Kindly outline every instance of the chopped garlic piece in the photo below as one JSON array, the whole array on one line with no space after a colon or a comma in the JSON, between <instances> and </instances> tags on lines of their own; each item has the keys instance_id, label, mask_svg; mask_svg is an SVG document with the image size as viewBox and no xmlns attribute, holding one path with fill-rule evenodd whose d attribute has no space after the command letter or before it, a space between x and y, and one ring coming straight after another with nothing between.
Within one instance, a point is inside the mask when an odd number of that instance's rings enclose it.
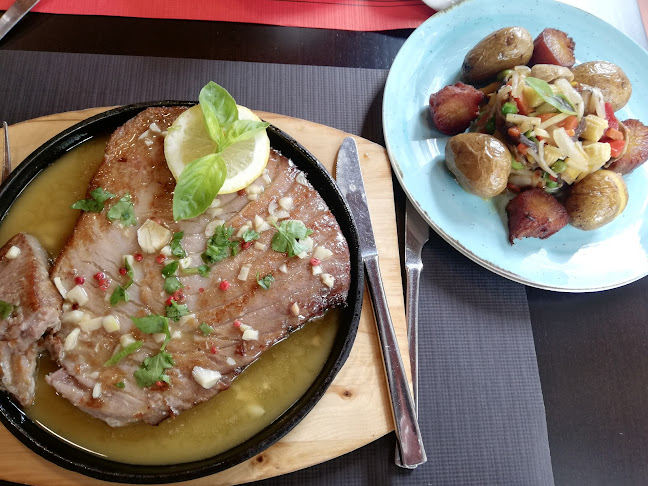
<instances>
[{"instance_id":1,"label":"chopped garlic piece","mask_svg":"<svg viewBox=\"0 0 648 486\"><path fill-rule=\"evenodd\" d=\"M152 132L158 134L162 133L162 131L159 126L156 122L154 122L150 124L149 128L151 131Z\"/></svg>"},{"instance_id":2,"label":"chopped garlic piece","mask_svg":"<svg viewBox=\"0 0 648 486\"><path fill-rule=\"evenodd\" d=\"M61 295L63 299L65 299L67 294L67 291L64 286L62 282L60 276L59 278L58 276L53 279L55 286Z\"/></svg>"},{"instance_id":3,"label":"chopped garlic piece","mask_svg":"<svg viewBox=\"0 0 648 486\"><path fill-rule=\"evenodd\" d=\"M251 266L250 264L246 264L241 267L239 274L237 278L243 281L247 280L250 270Z\"/></svg>"},{"instance_id":4,"label":"chopped garlic piece","mask_svg":"<svg viewBox=\"0 0 648 486\"><path fill-rule=\"evenodd\" d=\"M272 180L271 179L270 175L266 172L267 173L264 173L262 177L265 183L270 184Z\"/></svg>"},{"instance_id":5,"label":"chopped garlic piece","mask_svg":"<svg viewBox=\"0 0 648 486\"><path fill-rule=\"evenodd\" d=\"M191 321L197 320L195 314L191 313L192 314L189 314L182 316L178 322L178 325L181 326Z\"/></svg>"},{"instance_id":6,"label":"chopped garlic piece","mask_svg":"<svg viewBox=\"0 0 648 486\"><path fill-rule=\"evenodd\" d=\"M65 351L69 351L71 350L77 345L78 337L80 333L81 329L77 327L70 332L66 338L64 342L64 349Z\"/></svg>"},{"instance_id":7,"label":"chopped garlic piece","mask_svg":"<svg viewBox=\"0 0 648 486\"><path fill-rule=\"evenodd\" d=\"M288 273L287 265L284 263L279 267L279 271L281 271L283 273Z\"/></svg>"},{"instance_id":8,"label":"chopped garlic piece","mask_svg":"<svg viewBox=\"0 0 648 486\"><path fill-rule=\"evenodd\" d=\"M294 302L290 308L291 313L295 316L298 316L300 311L299 306L297 303L298 302Z\"/></svg>"},{"instance_id":9,"label":"chopped garlic piece","mask_svg":"<svg viewBox=\"0 0 648 486\"><path fill-rule=\"evenodd\" d=\"M172 255L172 251L170 246L168 244L161 249L160 253L166 257L171 257Z\"/></svg>"},{"instance_id":10,"label":"chopped garlic piece","mask_svg":"<svg viewBox=\"0 0 648 486\"><path fill-rule=\"evenodd\" d=\"M7 252L5 255L7 259L15 259L19 256L21 252L20 248L16 246L12 246Z\"/></svg>"},{"instance_id":11,"label":"chopped garlic piece","mask_svg":"<svg viewBox=\"0 0 648 486\"><path fill-rule=\"evenodd\" d=\"M323 284L330 288L334 286L335 279L332 275L325 273L320 275L320 277Z\"/></svg>"},{"instance_id":12,"label":"chopped garlic piece","mask_svg":"<svg viewBox=\"0 0 648 486\"><path fill-rule=\"evenodd\" d=\"M245 232L249 230L250 229L250 225L249 222L247 222L242 226L240 227L235 236L237 238L241 238Z\"/></svg>"},{"instance_id":13,"label":"chopped garlic piece","mask_svg":"<svg viewBox=\"0 0 648 486\"><path fill-rule=\"evenodd\" d=\"M248 329L243 332L242 339L246 341L249 341L258 340L258 331L253 329Z\"/></svg>"},{"instance_id":14,"label":"chopped garlic piece","mask_svg":"<svg viewBox=\"0 0 648 486\"><path fill-rule=\"evenodd\" d=\"M136 341L132 335L133 334L125 334L120 337L120 342L121 346L125 348Z\"/></svg>"},{"instance_id":15,"label":"chopped garlic piece","mask_svg":"<svg viewBox=\"0 0 648 486\"><path fill-rule=\"evenodd\" d=\"M154 341L158 343L162 343L166 338L167 337L165 333L154 333L153 336Z\"/></svg>"},{"instance_id":16,"label":"chopped garlic piece","mask_svg":"<svg viewBox=\"0 0 648 486\"><path fill-rule=\"evenodd\" d=\"M65 312L66 312L72 309L72 304L68 302L64 302L62 306L62 311Z\"/></svg>"},{"instance_id":17,"label":"chopped garlic piece","mask_svg":"<svg viewBox=\"0 0 648 486\"><path fill-rule=\"evenodd\" d=\"M321 266L319 265L313 265L312 268L312 275L319 275L323 274L323 270Z\"/></svg>"},{"instance_id":18,"label":"chopped garlic piece","mask_svg":"<svg viewBox=\"0 0 648 486\"><path fill-rule=\"evenodd\" d=\"M138 138L140 139L144 139L149 136L149 130L147 129L146 131L141 134Z\"/></svg>"},{"instance_id":19,"label":"chopped garlic piece","mask_svg":"<svg viewBox=\"0 0 648 486\"><path fill-rule=\"evenodd\" d=\"M307 237L299 240L298 241L299 244L305 247L306 251L310 251L313 249L314 243L313 239L311 237Z\"/></svg>"},{"instance_id":20,"label":"chopped garlic piece","mask_svg":"<svg viewBox=\"0 0 648 486\"><path fill-rule=\"evenodd\" d=\"M307 251L303 251L299 253L296 256L301 259L304 259L308 257L308 253Z\"/></svg>"},{"instance_id":21,"label":"chopped garlic piece","mask_svg":"<svg viewBox=\"0 0 648 486\"><path fill-rule=\"evenodd\" d=\"M171 241L172 237L172 232L167 228L148 218L145 223L137 230L137 236L138 242L142 250L146 253L155 253L159 251Z\"/></svg>"},{"instance_id":22,"label":"chopped garlic piece","mask_svg":"<svg viewBox=\"0 0 648 486\"><path fill-rule=\"evenodd\" d=\"M223 210L224 209L216 207L218 208L210 208L206 211L209 216L213 218L223 213Z\"/></svg>"},{"instance_id":23,"label":"chopped garlic piece","mask_svg":"<svg viewBox=\"0 0 648 486\"><path fill-rule=\"evenodd\" d=\"M68 323L77 324L86 319L86 315L84 311L78 310L72 310L67 312L64 312L61 318L62 322L67 324Z\"/></svg>"},{"instance_id":24,"label":"chopped garlic piece","mask_svg":"<svg viewBox=\"0 0 648 486\"><path fill-rule=\"evenodd\" d=\"M245 190L247 194L259 194L263 192L264 192L264 187L257 184L250 184Z\"/></svg>"},{"instance_id":25,"label":"chopped garlic piece","mask_svg":"<svg viewBox=\"0 0 648 486\"><path fill-rule=\"evenodd\" d=\"M148 147L152 146L154 142L151 139L148 138L144 139L144 141L145 145L150 146Z\"/></svg>"},{"instance_id":26,"label":"chopped garlic piece","mask_svg":"<svg viewBox=\"0 0 648 486\"><path fill-rule=\"evenodd\" d=\"M294 208L293 199L290 197L283 197L279 199L278 203L281 208L287 211L289 211Z\"/></svg>"},{"instance_id":27,"label":"chopped garlic piece","mask_svg":"<svg viewBox=\"0 0 648 486\"><path fill-rule=\"evenodd\" d=\"M67 300L71 301L71 302L79 304L81 306L85 305L89 301L89 297L83 287L77 285L69 291L68 291L66 296Z\"/></svg>"},{"instance_id":28,"label":"chopped garlic piece","mask_svg":"<svg viewBox=\"0 0 648 486\"><path fill-rule=\"evenodd\" d=\"M100 328L102 324L102 317L93 318L79 322L79 327L86 332L91 332L96 330Z\"/></svg>"},{"instance_id":29,"label":"chopped garlic piece","mask_svg":"<svg viewBox=\"0 0 648 486\"><path fill-rule=\"evenodd\" d=\"M94 371L88 375L89 378L94 380L98 379L100 375L98 371Z\"/></svg>"},{"instance_id":30,"label":"chopped garlic piece","mask_svg":"<svg viewBox=\"0 0 648 486\"><path fill-rule=\"evenodd\" d=\"M254 245L254 248L258 250L263 251L267 250L267 245L264 244L257 241L256 241Z\"/></svg>"},{"instance_id":31,"label":"chopped garlic piece","mask_svg":"<svg viewBox=\"0 0 648 486\"><path fill-rule=\"evenodd\" d=\"M302 172L300 172L297 176L296 178L296 182L301 185L308 187L309 185L308 181L304 173Z\"/></svg>"},{"instance_id":32,"label":"chopped garlic piece","mask_svg":"<svg viewBox=\"0 0 648 486\"><path fill-rule=\"evenodd\" d=\"M212 202L209 207L212 208L216 208L220 206L221 204L221 202L219 198L217 196Z\"/></svg>"},{"instance_id":33,"label":"chopped garlic piece","mask_svg":"<svg viewBox=\"0 0 648 486\"><path fill-rule=\"evenodd\" d=\"M187 257L179 260L179 265L181 269L186 269L190 267L192 263L191 257Z\"/></svg>"},{"instance_id":34,"label":"chopped garlic piece","mask_svg":"<svg viewBox=\"0 0 648 486\"><path fill-rule=\"evenodd\" d=\"M284 219L290 217L290 213L288 211L284 210L278 210L280 211L276 211L273 215L273 218L276 220Z\"/></svg>"},{"instance_id":35,"label":"chopped garlic piece","mask_svg":"<svg viewBox=\"0 0 648 486\"><path fill-rule=\"evenodd\" d=\"M274 200L269 203L268 210L269 214L272 215L275 213L278 208L278 203Z\"/></svg>"},{"instance_id":36,"label":"chopped garlic piece","mask_svg":"<svg viewBox=\"0 0 648 486\"><path fill-rule=\"evenodd\" d=\"M102 394L102 388L101 383L96 383L93 388L92 395L93 398L100 398Z\"/></svg>"},{"instance_id":37,"label":"chopped garlic piece","mask_svg":"<svg viewBox=\"0 0 648 486\"><path fill-rule=\"evenodd\" d=\"M248 200L253 201L257 200L259 196L259 194L248 194L247 197Z\"/></svg>"},{"instance_id":38,"label":"chopped garlic piece","mask_svg":"<svg viewBox=\"0 0 648 486\"><path fill-rule=\"evenodd\" d=\"M215 370L212 370L197 366L192 369L192 375L196 382L205 389L209 389L213 387L221 378L221 373Z\"/></svg>"},{"instance_id":39,"label":"chopped garlic piece","mask_svg":"<svg viewBox=\"0 0 648 486\"><path fill-rule=\"evenodd\" d=\"M319 247L316 247L313 253L313 257L318 259L321 261L327 260L328 259L333 255L332 251L322 246L317 246Z\"/></svg>"},{"instance_id":40,"label":"chopped garlic piece","mask_svg":"<svg viewBox=\"0 0 648 486\"><path fill-rule=\"evenodd\" d=\"M104 327L105 331L111 333L120 330L120 324L119 319L113 315L109 315L102 318L102 326Z\"/></svg>"},{"instance_id":41,"label":"chopped garlic piece","mask_svg":"<svg viewBox=\"0 0 648 486\"><path fill-rule=\"evenodd\" d=\"M244 324L240 324L239 328L241 332L245 332L246 330L251 329L251 326Z\"/></svg>"},{"instance_id":42,"label":"chopped garlic piece","mask_svg":"<svg viewBox=\"0 0 648 486\"><path fill-rule=\"evenodd\" d=\"M236 363L236 362L232 357L228 357L226 361L230 366L234 366Z\"/></svg>"},{"instance_id":43,"label":"chopped garlic piece","mask_svg":"<svg viewBox=\"0 0 648 486\"><path fill-rule=\"evenodd\" d=\"M181 331L177 330L173 332L172 337L174 339L178 339L182 337L182 335Z\"/></svg>"}]
</instances>

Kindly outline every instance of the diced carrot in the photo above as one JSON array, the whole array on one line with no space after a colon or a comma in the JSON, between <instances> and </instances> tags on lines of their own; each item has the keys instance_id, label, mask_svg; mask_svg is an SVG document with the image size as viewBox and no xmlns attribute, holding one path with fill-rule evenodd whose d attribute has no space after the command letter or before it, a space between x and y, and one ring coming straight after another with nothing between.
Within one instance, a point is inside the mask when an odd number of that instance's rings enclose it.
<instances>
[{"instance_id":1,"label":"diced carrot","mask_svg":"<svg viewBox=\"0 0 648 486\"><path fill-rule=\"evenodd\" d=\"M517 151L522 155L526 155L528 151L528 146L522 143L519 143L517 146Z\"/></svg>"},{"instance_id":2,"label":"diced carrot","mask_svg":"<svg viewBox=\"0 0 648 486\"><path fill-rule=\"evenodd\" d=\"M613 140L603 137L600 142L607 142L611 147L611 157L619 157L622 153L625 146L625 140Z\"/></svg>"},{"instance_id":3,"label":"diced carrot","mask_svg":"<svg viewBox=\"0 0 648 486\"><path fill-rule=\"evenodd\" d=\"M520 132L519 128L514 126L515 127L510 127L508 130L508 135L514 138L515 138L519 137L521 133Z\"/></svg>"},{"instance_id":4,"label":"diced carrot","mask_svg":"<svg viewBox=\"0 0 648 486\"><path fill-rule=\"evenodd\" d=\"M496 81L484 87L479 89L479 91L480 91L486 95L488 95L495 92L496 91L501 87L501 83L498 81Z\"/></svg>"},{"instance_id":5,"label":"diced carrot","mask_svg":"<svg viewBox=\"0 0 648 486\"><path fill-rule=\"evenodd\" d=\"M539 117L540 118L542 122L544 122L549 119L557 115L555 114L557 113L542 113L544 114L540 114Z\"/></svg>"},{"instance_id":6,"label":"diced carrot","mask_svg":"<svg viewBox=\"0 0 648 486\"><path fill-rule=\"evenodd\" d=\"M561 127L563 127L566 131L573 130L578 126L578 120L576 116L575 115L571 115L560 122L556 124L556 126ZM573 133L572 135L569 136L573 136Z\"/></svg>"},{"instance_id":7,"label":"diced carrot","mask_svg":"<svg viewBox=\"0 0 648 486\"><path fill-rule=\"evenodd\" d=\"M608 126L611 128L618 129L618 121L614 113L614 110L609 102L604 102L605 110L606 119L608 122Z\"/></svg>"},{"instance_id":8,"label":"diced carrot","mask_svg":"<svg viewBox=\"0 0 648 486\"><path fill-rule=\"evenodd\" d=\"M521 190L518 186L511 183L507 183L507 188L511 191L515 193L520 193L521 191Z\"/></svg>"},{"instance_id":9,"label":"diced carrot","mask_svg":"<svg viewBox=\"0 0 648 486\"><path fill-rule=\"evenodd\" d=\"M623 134L619 130L612 128L608 128L604 135L609 138L613 140L623 140Z\"/></svg>"},{"instance_id":10,"label":"diced carrot","mask_svg":"<svg viewBox=\"0 0 648 486\"><path fill-rule=\"evenodd\" d=\"M530 112L530 109L523 95L519 98L514 98L515 101L517 105L519 114L527 116Z\"/></svg>"}]
</instances>

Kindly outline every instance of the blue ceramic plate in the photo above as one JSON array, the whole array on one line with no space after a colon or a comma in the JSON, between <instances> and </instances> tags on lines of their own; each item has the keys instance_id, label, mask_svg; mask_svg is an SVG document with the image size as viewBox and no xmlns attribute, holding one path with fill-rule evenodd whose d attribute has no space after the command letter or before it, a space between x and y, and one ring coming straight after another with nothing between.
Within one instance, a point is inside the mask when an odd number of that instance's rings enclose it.
<instances>
[{"instance_id":1,"label":"blue ceramic plate","mask_svg":"<svg viewBox=\"0 0 648 486\"><path fill-rule=\"evenodd\" d=\"M648 163L625 177L630 197L625 212L611 223L596 231L584 232L568 226L546 240L527 238L509 245L504 196L485 201L467 192L460 187L445 167L444 152L448 137L435 130L428 114L428 101L430 94L458 81L462 62L467 52L488 34L503 27L520 26L526 27L534 38L547 26L567 32L575 42L577 63L598 60L613 62L623 69L633 84L633 94L629 104L616 114L620 120L636 118L648 124L648 105L645 101L648 90L648 54L633 41L605 22L579 9L552 0L531 0L524 2L505 2L501 0L468 0L430 18L409 37L396 57L386 83L383 110L383 123L387 148L395 173L408 196L433 229L462 253L495 273L527 285L556 291L583 292L615 288L634 281L648 274L648 226L644 217L648 201Z\"/></svg>"}]
</instances>

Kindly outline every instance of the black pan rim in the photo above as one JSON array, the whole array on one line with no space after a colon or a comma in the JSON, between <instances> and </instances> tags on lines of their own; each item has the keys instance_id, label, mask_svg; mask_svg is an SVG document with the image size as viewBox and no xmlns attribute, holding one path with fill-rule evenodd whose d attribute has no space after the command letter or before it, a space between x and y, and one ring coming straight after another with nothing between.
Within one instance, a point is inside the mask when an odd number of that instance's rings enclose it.
<instances>
[{"instance_id":1,"label":"black pan rim","mask_svg":"<svg viewBox=\"0 0 648 486\"><path fill-rule=\"evenodd\" d=\"M83 450L50 433L28 418L17 404L4 392L0 393L0 420L15 437L40 456L64 468L101 480L136 484L167 483L190 480L216 473L252 458L282 438L306 416L323 395L347 359L357 334L364 290L364 270L359 248L357 229L351 211L330 174L312 154L286 133L271 125L268 130L272 146L293 160L297 167L304 171L313 185L319 188L320 193L335 215L348 243L351 259L351 283L346 306L342 312L342 322L329 357L320 373L304 395L270 425L241 444L227 451L203 460L164 466L133 465L109 460ZM0 188L0 223L10 209L13 203L29 183L64 153L91 138L109 133L146 108L160 106L193 106L196 101L181 101L165 100L121 106L93 116L63 131L40 146L19 165Z\"/></svg>"}]
</instances>

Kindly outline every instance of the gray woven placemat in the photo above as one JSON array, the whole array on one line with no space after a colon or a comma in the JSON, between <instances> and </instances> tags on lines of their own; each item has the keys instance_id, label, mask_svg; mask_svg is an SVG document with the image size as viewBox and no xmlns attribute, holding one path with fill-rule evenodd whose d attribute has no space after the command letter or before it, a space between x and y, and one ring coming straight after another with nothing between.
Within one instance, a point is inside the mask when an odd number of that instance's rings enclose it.
<instances>
[{"instance_id":1,"label":"gray woven placemat","mask_svg":"<svg viewBox=\"0 0 648 486\"><path fill-rule=\"evenodd\" d=\"M525 288L491 273L459 254L433 233L423 255L425 268L421 282L420 419L429 461L414 471L400 470L393 463L393 434L333 461L264 482L268 484L330 484L363 485L400 484L553 485L545 417ZM382 92L388 71L377 70L180 59L12 51L0 51L0 117L11 123L53 113L93 107L166 99L196 99L200 88L211 79L226 87L240 103L256 109L289 115L328 125L382 144L383 140L381 116Z\"/></svg>"}]
</instances>

